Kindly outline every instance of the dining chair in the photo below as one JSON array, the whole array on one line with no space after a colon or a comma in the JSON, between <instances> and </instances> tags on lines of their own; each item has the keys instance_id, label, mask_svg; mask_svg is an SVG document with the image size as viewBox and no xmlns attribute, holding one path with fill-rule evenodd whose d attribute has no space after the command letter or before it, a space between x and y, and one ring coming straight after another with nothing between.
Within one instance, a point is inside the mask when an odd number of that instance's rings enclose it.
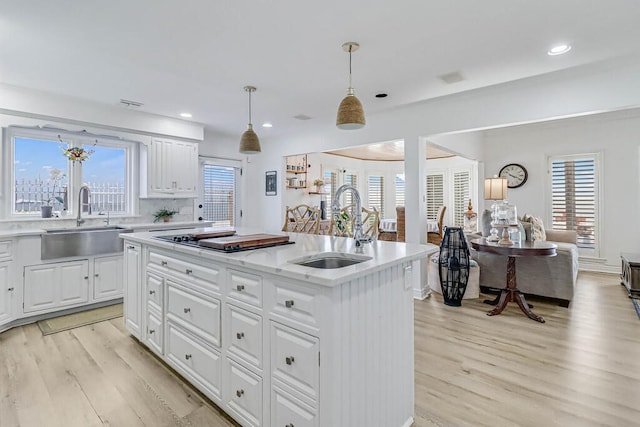
<instances>
[{"instance_id":1,"label":"dining chair","mask_svg":"<svg viewBox=\"0 0 640 427\"><path fill-rule=\"evenodd\" d=\"M441 206L438 211L438 216L437 214L438 222L438 232L433 232L429 231L427 234L427 242L435 245L440 246L444 233L443 221L444 219L444 214L446 210L446 206Z\"/></svg>"},{"instance_id":2,"label":"dining chair","mask_svg":"<svg viewBox=\"0 0 640 427\"><path fill-rule=\"evenodd\" d=\"M318 234L321 214L320 209L311 207L305 204L302 204L291 208L287 207L285 215L285 222L282 228L282 231L287 232L292 232L312 234Z\"/></svg>"}]
</instances>

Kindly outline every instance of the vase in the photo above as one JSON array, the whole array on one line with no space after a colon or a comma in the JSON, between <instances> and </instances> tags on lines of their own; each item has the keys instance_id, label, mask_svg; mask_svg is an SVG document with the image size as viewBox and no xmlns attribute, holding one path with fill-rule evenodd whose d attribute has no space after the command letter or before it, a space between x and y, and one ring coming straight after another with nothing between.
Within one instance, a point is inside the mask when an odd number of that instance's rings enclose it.
<instances>
[{"instance_id":1,"label":"vase","mask_svg":"<svg viewBox=\"0 0 640 427\"><path fill-rule=\"evenodd\" d=\"M170 222L171 217L166 216L164 217L163 218L163 222Z\"/></svg>"},{"instance_id":2,"label":"vase","mask_svg":"<svg viewBox=\"0 0 640 427\"><path fill-rule=\"evenodd\" d=\"M467 286L469 276L470 264L469 252L465 237L462 228L458 227L446 227L441 243L439 258L439 271L441 287L445 305L454 306L460 306Z\"/></svg>"},{"instance_id":3,"label":"vase","mask_svg":"<svg viewBox=\"0 0 640 427\"><path fill-rule=\"evenodd\" d=\"M46 206L41 206L41 217L44 218L51 218L52 216L52 211L53 207L52 206L44 205Z\"/></svg>"}]
</instances>

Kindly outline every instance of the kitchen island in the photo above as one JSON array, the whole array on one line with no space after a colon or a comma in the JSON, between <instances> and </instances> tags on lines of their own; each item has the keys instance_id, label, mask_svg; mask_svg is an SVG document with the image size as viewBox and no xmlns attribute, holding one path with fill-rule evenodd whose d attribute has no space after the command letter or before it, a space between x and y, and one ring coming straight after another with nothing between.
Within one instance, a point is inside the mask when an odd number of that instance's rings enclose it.
<instances>
[{"instance_id":1,"label":"kitchen island","mask_svg":"<svg viewBox=\"0 0 640 427\"><path fill-rule=\"evenodd\" d=\"M292 244L234 253L225 253L155 238L167 232L125 234L125 324L131 333L243 426L408 426L412 424L414 411L413 284L420 279L420 261L429 251L429 246L379 241L364 246L364 253L356 255L353 239L290 233ZM320 269L296 264L327 255L359 262L352 265L331 269Z\"/></svg>"}]
</instances>

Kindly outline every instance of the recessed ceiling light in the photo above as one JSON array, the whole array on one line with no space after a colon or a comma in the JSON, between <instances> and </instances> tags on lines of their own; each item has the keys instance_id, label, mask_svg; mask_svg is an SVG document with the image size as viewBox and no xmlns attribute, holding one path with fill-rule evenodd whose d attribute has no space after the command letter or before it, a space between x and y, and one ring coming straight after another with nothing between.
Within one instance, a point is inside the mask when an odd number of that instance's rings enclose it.
<instances>
[{"instance_id":1,"label":"recessed ceiling light","mask_svg":"<svg viewBox=\"0 0 640 427\"><path fill-rule=\"evenodd\" d=\"M273 127L272 123L266 122L262 124L262 127L265 128L271 128Z\"/></svg>"},{"instance_id":2,"label":"recessed ceiling light","mask_svg":"<svg viewBox=\"0 0 640 427\"><path fill-rule=\"evenodd\" d=\"M551 56L560 55L566 53L571 50L571 46L566 44L562 44L553 47L546 53Z\"/></svg>"},{"instance_id":3,"label":"recessed ceiling light","mask_svg":"<svg viewBox=\"0 0 640 427\"><path fill-rule=\"evenodd\" d=\"M189 113L183 112L185 113L180 113L180 116L184 118L191 118L193 114Z\"/></svg>"}]
</instances>

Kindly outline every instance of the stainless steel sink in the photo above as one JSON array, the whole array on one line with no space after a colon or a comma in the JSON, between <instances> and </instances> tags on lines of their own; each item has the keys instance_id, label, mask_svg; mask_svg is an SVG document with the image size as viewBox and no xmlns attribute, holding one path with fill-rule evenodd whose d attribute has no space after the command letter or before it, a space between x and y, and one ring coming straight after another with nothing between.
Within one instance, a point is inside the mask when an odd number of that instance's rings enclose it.
<instances>
[{"instance_id":1,"label":"stainless steel sink","mask_svg":"<svg viewBox=\"0 0 640 427\"><path fill-rule=\"evenodd\" d=\"M333 269L340 268L360 263L366 261L373 259L367 256L336 252L329 252L327 253L323 253L290 261L295 264L307 267L322 269Z\"/></svg>"},{"instance_id":2,"label":"stainless steel sink","mask_svg":"<svg viewBox=\"0 0 640 427\"><path fill-rule=\"evenodd\" d=\"M114 227L102 227L49 230L41 235L41 260L78 256L85 256L123 252L123 240L118 236L122 233L132 231L116 226Z\"/></svg>"}]
</instances>

